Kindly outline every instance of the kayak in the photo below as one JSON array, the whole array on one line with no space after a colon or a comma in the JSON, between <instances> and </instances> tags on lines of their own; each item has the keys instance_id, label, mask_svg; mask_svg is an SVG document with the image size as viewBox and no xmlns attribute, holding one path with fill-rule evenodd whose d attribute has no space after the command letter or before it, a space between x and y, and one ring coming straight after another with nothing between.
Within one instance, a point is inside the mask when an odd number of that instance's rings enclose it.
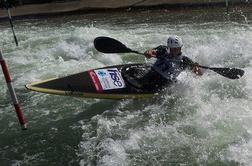
<instances>
[{"instance_id":1,"label":"kayak","mask_svg":"<svg viewBox=\"0 0 252 166\"><path fill-rule=\"evenodd\" d=\"M114 99L144 98L148 98L153 97L158 94L161 88L152 88L154 89L144 88L142 85L141 78L152 69L149 64L125 64L123 65L117 65L94 69L75 74L60 78L54 78L37 82L31 83L26 85L26 88L33 91L51 94L69 96L89 98Z\"/></svg>"},{"instance_id":2,"label":"kayak","mask_svg":"<svg viewBox=\"0 0 252 166\"><path fill-rule=\"evenodd\" d=\"M94 69L75 74L68 76L60 78L54 78L29 84L25 85L27 89L34 91L51 94L89 98L117 99L138 98L148 98L152 97L157 94L168 85L173 83L175 81L170 81L165 79L159 74L153 70L151 70L151 65L147 64L125 64L123 65L118 65L101 68ZM105 53L133 53L141 55L145 54L134 50L130 49L120 42L112 38L103 36L95 38L94 43L95 48L99 51ZM211 70L227 78L232 79L239 79L244 75L244 71L240 69L232 68L220 68L203 66L199 65L198 67Z\"/></svg>"}]
</instances>

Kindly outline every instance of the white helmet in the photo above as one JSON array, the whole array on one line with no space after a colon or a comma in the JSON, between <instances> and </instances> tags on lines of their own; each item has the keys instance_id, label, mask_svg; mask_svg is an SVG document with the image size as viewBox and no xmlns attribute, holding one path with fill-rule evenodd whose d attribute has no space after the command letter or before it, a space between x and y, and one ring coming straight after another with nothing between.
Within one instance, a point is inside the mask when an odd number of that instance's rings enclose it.
<instances>
[{"instance_id":1,"label":"white helmet","mask_svg":"<svg viewBox=\"0 0 252 166\"><path fill-rule=\"evenodd\" d=\"M167 46L170 48L181 48L183 46L182 39L177 36L170 36L167 41Z\"/></svg>"}]
</instances>

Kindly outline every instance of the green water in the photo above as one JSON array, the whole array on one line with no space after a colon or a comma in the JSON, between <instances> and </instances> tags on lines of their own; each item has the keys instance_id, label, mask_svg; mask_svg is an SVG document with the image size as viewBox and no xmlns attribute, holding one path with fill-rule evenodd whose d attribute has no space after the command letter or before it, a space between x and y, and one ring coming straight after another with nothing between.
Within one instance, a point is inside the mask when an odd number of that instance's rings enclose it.
<instances>
[{"instance_id":1,"label":"green water","mask_svg":"<svg viewBox=\"0 0 252 166\"><path fill-rule=\"evenodd\" d=\"M225 14L225 9L180 10L176 11L162 10L113 13L103 14L93 14L66 16L38 19L15 20L15 27L20 47L15 47L8 22L0 22L1 47L8 63L17 95L28 123L29 130L21 132L2 74L0 76L0 165L113 165L252 165L252 159L252 91L251 87L252 47L252 9L248 8L244 9L235 8L230 10L230 15ZM155 98L143 100L116 100L84 99L50 95L28 91L23 85L34 81L46 79L57 76L64 76L94 68L117 64L141 62L147 62L142 56L131 54L103 54L96 51L93 45L94 38L98 36L108 36L118 39L131 48L142 52L149 48L155 47L161 44L165 44L168 36L175 34L181 36L184 42L183 52L192 59L206 66L235 67L245 70L245 76L238 80L230 80L215 73L206 70L200 79L189 72L182 73L179 77L179 82Z\"/></svg>"}]
</instances>

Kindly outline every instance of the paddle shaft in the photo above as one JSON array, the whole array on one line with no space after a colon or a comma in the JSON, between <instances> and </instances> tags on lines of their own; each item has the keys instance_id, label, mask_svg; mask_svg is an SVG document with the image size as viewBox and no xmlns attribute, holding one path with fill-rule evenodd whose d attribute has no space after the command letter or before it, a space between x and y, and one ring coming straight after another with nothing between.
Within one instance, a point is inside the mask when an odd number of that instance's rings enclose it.
<instances>
[{"instance_id":1,"label":"paddle shaft","mask_svg":"<svg viewBox=\"0 0 252 166\"><path fill-rule=\"evenodd\" d=\"M211 67L204 66L200 65L197 66L204 69L210 69L211 71Z\"/></svg>"},{"instance_id":2,"label":"paddle shaft","mask_svg":"<svg viewBox=\"0 0 252 166\"><path fill-rule=\"evenodd\" d=\"M133 50L132 49L132 53L135 53L140 55L144 55L146 54ZM203 65L198 65L198 67L206 69L210 69L211 71L211 67L201 66Z\"/></svg>"},{"instance_id":3,"label":"paddle shaft","mask_svg":"<svg viewBox=\"0 0 252 166\"><path fill-rule=\"evenodd\" d=\"M230 68L223 68L209 67L200 65L196 65L201 68L210 70L215 72L225 77L232 79L237 79L243 76L244 72L244 71L240 69ZM144 53L141 53L137 51L133 50L130 51L133 53L135 53L140 55L144 55ZM195 64L188 64L192 66Z\"/></svg>"},{"instance_id":4,"label":"paddle shaft","mask_svg":"<svg viewBox=\"0 0 252 166\"><path fill-rule=\"evenodd\" d=\"M132 53L135 53L140 55L144 55L146 54L133 50L132 49Z\"/></svg>"},{"instance_id":5,"label":"paddle shaft","mask_svg":"<svg viewBox=\"0 0 252 166\"><path fill-rule=\"evenodd\" d=\"M135 53L141 55L145 55L145 54L131 49L129 48L119 41L115 39L109 37L101 36L102 37L97 37L94 41L95 48L99 51L105 53ZM197 66L204 69L208 69L213 71L225 77L232 79L237 79L243 76L244 75L244 71L240 69L232 68L223 68L209 67L198 65L197 65L194 63L190 64L187 64L193 66Z\"/></svg>"}]
</instances>

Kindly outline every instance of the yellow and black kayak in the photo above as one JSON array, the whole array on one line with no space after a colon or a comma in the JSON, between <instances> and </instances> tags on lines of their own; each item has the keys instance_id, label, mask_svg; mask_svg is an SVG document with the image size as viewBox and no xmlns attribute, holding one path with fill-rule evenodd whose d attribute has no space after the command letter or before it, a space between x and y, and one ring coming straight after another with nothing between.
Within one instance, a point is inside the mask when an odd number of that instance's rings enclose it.
<instances>
[{"instance_id":1,"label":"yellow and black kayak","mask_svg":"<svg viewBox=\"0 0 252 166\"><path fill-rule=\"evenodd\" d=\"M37 82L26 85L26 88L33 91L51 94L69 96L89 98L115 99L141 98L148 98L152 97L158 93L159 89L146 89L141 86L141 81L137 80L150 70L150 66L146 64L126 64L122 65L118 65L101 68L94 69L75 74L68 76L60 78L55 78Z\"/></svg>"}]
</instances>

